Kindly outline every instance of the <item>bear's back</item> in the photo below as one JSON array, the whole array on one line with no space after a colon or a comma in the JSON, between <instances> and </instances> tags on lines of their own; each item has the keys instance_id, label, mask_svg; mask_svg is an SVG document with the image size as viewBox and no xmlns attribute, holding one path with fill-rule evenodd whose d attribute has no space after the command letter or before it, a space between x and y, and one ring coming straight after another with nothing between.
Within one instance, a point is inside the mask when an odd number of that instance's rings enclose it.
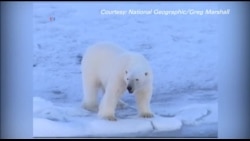
<instances>
[{"instance_id":1,"label":"bear's back","mask_svg":"<svg viewBox=\"0 0 250 141\"><path fill-rule=\"evenodd\" d=\"M105 42L100 42L102 43L97 43L91 46L87 49L85 55L83 56L87 59L90 58L101 59L99 60L104 59L107 63L109 62L116 58L118 56L126 50L123 49L117 45L113 43ZM107 59L109 60L106 60Z\"/></svg>"},{"instance_id":2,"label":"bear's back","mask_svg":"<svg viewBox=\"0 0 250 141\"><path fill-rule=\"evenodd\" d=\"M93 70L98 74L103 73L107 73L114 69L115 65L116 65L120 55L127 51L126 50L113 43L107 42L100 42L102 43L97 43L93 45L88 48L83 56L83 58L82 62L83 68L93 71Z\"/></svg>"}]
</instances>

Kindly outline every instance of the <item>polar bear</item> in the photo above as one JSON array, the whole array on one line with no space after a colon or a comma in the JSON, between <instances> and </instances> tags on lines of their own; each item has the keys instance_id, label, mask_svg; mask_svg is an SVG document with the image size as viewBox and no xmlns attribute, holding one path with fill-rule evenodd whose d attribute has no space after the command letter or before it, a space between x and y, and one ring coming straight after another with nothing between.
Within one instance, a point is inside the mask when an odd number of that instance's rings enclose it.
<instances>
[{"instance_id":1,"label":"polar bear","mask_svg":"<svg viewBox=\"0 0 250 141\"><path fill-rule=\"evenodd\" d=\"M104 42L95 44L88 48L83 56L82 62L81 62L83 86L83 94L82 107L90 111L98 111L98 115L103 118L109 120L113 121L117 120L115 116L115 110L117 105L123 103L120 98L127 89L130 94L134 93L136 99L137 107L140 116L146 118L154 117L152 111L151 113L150 103L152 95L153 85L152 86L153 79L153 75L152 70L148 62L144 56L139 53L131 52L124 49L115 44L107 42ZM98 109L98 91L100 89L104 92L100 104Z\"/></svg>"}]
</instances>

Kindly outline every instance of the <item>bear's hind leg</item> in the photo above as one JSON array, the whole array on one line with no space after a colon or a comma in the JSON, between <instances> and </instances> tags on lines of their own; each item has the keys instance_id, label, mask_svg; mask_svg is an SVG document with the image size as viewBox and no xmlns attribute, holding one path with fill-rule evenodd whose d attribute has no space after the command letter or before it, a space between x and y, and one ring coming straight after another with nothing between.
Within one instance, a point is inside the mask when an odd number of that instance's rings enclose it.
<instances>
[{"instance_id":1,"label":"bear's hind leg","mask_svg":"<svg viewBox=\"0 0 250 141\"><path fill-rule=\"evenodd\" d=\"M99 87L98 87L97 83L93 83L87 82L89 83L85 83L84 88L84 94L82 103L82 107L87 110L97 112L98 110L98 91Z\"/></svg>"}]
</instances>

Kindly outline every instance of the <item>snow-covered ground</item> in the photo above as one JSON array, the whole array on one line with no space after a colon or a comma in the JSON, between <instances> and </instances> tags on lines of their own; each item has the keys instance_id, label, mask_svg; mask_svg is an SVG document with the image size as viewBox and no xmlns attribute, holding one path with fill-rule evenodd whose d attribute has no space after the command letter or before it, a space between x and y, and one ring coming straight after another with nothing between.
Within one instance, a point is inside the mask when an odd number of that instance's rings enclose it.
<instances>
[{"instance_id":1,"label":"snow-covered ground","mask_svg":"<svg viewBox=\"0 0 250 141\"><path fill-rule=\"evenodd\" d=\"M34 107L33 114L33 131L34 137L150 137L217 137L218 112L217 103L218 103L217 84L217 58L218 46L216 41L218 40L217 31L218 27L216 23L219 19L221 15L201 15L196 12L196 14L180 15L159 15L155 14L149 15L105 15L100 12L102 9L111 10L148 10L152 9L167 10L186 10L191 9L195 10L216 9L218 8L216 3L155 2L42 2L34 4L34 43L33 86L34 94L33 103ZM105 121L97 117L96 113L91 113L80 108L80 104L82 96L82 87L80 65L82 54L88 46L100 41L111 41L120 45L124 48L142 53L150 62L154 72L154 88L152 100L152 109L156 115L153 119L143 119L136 116L135 101L133 95L125 93L122 99L131 106L121 109L117 109L118 122L113 122Z\"/></svg>"}]
</instances>

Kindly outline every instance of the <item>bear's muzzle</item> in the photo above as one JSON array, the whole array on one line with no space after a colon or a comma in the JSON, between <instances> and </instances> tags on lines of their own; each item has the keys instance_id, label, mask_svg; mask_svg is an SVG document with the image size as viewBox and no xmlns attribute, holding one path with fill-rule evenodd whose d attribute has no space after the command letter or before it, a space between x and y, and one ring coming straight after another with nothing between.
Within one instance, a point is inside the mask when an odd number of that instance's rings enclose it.
<instances>
[{"instance_id":1,"label":"bear's muzzle","mask_svg":"<svg viewBox=\"0 0 250 141\"><path fill-rule=\"evenodd\" d=\"M132 94L134 91L132 87L130 86L128 86L127 89L130 94Z\"/></svg>"}]
</instances>

